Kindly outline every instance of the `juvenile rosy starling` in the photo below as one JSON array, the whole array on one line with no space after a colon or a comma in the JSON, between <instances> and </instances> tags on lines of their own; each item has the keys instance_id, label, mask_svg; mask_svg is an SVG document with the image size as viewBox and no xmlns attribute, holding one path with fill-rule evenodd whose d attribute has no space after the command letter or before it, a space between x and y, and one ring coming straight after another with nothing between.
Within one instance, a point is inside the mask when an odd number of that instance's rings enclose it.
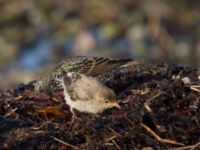
<instances>
[{"instance_id":1,"label":"juvenile rosy starling","mask_svg":"<svg viewBox=\"0 0 200 150\"><path fill-rule=\"evenodd\" d=\"M73 108L81 112L94 113L94 114L103 112L106 109L114 107L120 107L116 101L116 96L113 90L109 88L99 81L96 77L103 74L108 73L117 68L128 63L134 64L140 64L140 61L134 61L131 59L113 59L101 57L94 57L76 56L78 57L73 57L66 60L62 62L55 67L53 71L49 73L44 76L34 84L35 92L42 92L49 93L57 91L64 91L65 101L70 107L72 113L74 114Z\"/></svg>"}]
</instances>

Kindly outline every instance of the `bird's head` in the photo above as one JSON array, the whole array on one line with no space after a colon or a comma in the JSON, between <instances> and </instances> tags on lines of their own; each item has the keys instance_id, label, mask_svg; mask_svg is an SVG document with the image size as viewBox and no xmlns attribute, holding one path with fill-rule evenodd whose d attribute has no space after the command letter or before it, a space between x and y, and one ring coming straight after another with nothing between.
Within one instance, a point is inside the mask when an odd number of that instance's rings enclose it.
<instances>
[{"instance_id":1,"label":"bird's head","mask_svg":"<svg viewBox=\"0 0 200 150\"><path fill-rule=\"evenodd\" d=\"M113 107L120 109L121 109L120 105L114 100L106 100L105 102L108 108L115 108Z\"/></svg>"},{"instance_id":2,"label":"bird's head","mask_svg":"<svg viewBox=\"0 0 200 150\"><path fill-rule=\"evenodd\" d=\"M101 104L105 106L104 107L108 109L111 108L116 108L120 109L120 105L118 104L116 100L117 98L116 94L113 92L114 91L108 88L106 88L105 92L100 93L103 95L99 96L100 98Z\"/></svg>"}]
</instances>

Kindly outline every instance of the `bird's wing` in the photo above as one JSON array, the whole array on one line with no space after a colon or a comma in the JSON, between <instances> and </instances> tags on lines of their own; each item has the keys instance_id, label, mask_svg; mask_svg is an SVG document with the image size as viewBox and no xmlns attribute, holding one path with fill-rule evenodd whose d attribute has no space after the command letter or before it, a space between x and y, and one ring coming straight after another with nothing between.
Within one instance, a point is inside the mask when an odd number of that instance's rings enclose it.
<instances>
[{"instance_id":1,"label":"bird's wing","mask_svg":"<svg viewBox=\"0 0 200 150\"><path fill-rule=\"evenodd\" d=\"M49 73L40 80L42 80L44 85L40 87L42 90L50 92L63 90L63 83L61 77L62 79L62 72L67 72L65 73L71 72L75 72L80 73L85 75L90 76L96 77L100 75L103 75L103 77L113 70L123 65L132 64L140 64L141 62L142 61L137 61L130 59L113 59L102 57L89 57L81 56L77 56L68 59L60 63L56 66L53 71Z\"/></svg>"},{"instance_id":2,"label":"bird's wing","mask_svg":"<svg viewBox=\"0 0 200 150\"><path fill-rule=\"evenodd\" d=\"M49 78L48 76L48 79L50 79L46 82L48 83L47 86L47 90L49 93L54 92L62 91L64 90L64 86L63 79L62 71L58 70L57 71L56 73L52 73Z\"/></svg>"},{"instance_id":3,"label":"bird's wing","mask_svg":"<svg viewBox=\"0 0 200 150\"><path fill-rule=\"evenodd\" d=\"M64 71L69 72L76 72L90 76L96 76L112 70L119 67L120 66L132 61L132 59L111 59L103 57L90 57L78 56L80 57L75 57L68 59L60 64L59 63L59 67L63 69Z\"/></svg>"}]
</instances>

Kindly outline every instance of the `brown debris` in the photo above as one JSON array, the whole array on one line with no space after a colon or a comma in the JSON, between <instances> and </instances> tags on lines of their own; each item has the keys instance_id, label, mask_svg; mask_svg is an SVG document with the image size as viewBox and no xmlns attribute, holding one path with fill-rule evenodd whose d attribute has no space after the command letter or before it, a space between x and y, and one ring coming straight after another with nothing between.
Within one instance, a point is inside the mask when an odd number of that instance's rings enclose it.
<instances>
[{"instance_id":1,"label":"brown debris","mask_svg":"<svg viewBox=\"0 0 200 150\"><path fill-rule=\"evenodd\" d=\"M140 125L149 132L150 132L150 134L154 136L157 140L161 142L175 145L184 146L184 144L179 142L174 141L169 139L164 139L162 138L158 135L152 130L147 126L145 124L141 123Z\"/></svg>"},{"instance_id":2,"label":"brown debris","mask_svg":"<svg viewBox=\"0 0 200 150\"><path fill-rule=\"evenodd\" d=\"M199 88L200 82L194 70L182 67L173 67L166 64L152 65L139 65L133 68L131 67L122 68L116 72L110 80L105 83L115 90L118 95L118 101L121 106L121 110L116 109L108 110L101 114L94 115L77 112L78 120L72 124L70 122L72 117L68 106L64 104L63 93L52 93L52 95L38 94L34 95L33 89L31 84L27 85L21 84L16 90L4 91L0 91L0 149L17 149L21 150L29 148L30 149L84 149L88 150L95 149L115 150L136 149L183 149L194 149L199 147L200 135L200 97ZM191 82L184 83L186 77Z\"/></svg>"}]
</instances>

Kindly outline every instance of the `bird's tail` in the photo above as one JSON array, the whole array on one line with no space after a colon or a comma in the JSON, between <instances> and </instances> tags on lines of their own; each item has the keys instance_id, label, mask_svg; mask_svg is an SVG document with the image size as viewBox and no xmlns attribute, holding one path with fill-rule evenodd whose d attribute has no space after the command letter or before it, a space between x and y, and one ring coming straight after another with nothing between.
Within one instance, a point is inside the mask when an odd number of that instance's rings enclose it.
<instances>
[{"instance_id":1,"label":"bird's tail","mask_svg":"<svg viewBox=\"0 0 200 150\"><path fill-rule=\"evenodd\" d=\"M139 65L144 63L144 60L133 60L131 61L130 61L121 66L121 67L125 67L132 66Z\"/></svg>"},{"instance_id":2,"label":"bird's tail","mask_svg":"<svg viewBox=\"0 0 200 150\"><path fill-rule=\"evenodd\" d=\"M112 59L108 61L108 64L117 66L118 67L134 66L135 65L143 64L145 62L143 60L139 60L127 59Z\"/></svg>"},{"instance_id":3,"label":"bird's tail","mask_svg":"<svg viewBox=\"0 0 200 150\"><path fill-rule=\"evenodd\" d=\"M111 64L117 64L122 65L127 63L133 61L133 59L108 59L110 60L106 63Z\"/></svg>"},{"instance_id":4,"label":"bird's tail","mask_svg":"<svg viewBox=\"0 0 200 150\"><path fill-rule=\"evenodd\" d=\"M141 61L137 61L132 59L113 59L102 57L94 57L95 62L93 66L88 75L95 76L97 76L111 71L117 69L117 68L122 66L126 65L130 66L129 65L133 66L131 65L141 64Z\"/></svg>"}]
</instances>

